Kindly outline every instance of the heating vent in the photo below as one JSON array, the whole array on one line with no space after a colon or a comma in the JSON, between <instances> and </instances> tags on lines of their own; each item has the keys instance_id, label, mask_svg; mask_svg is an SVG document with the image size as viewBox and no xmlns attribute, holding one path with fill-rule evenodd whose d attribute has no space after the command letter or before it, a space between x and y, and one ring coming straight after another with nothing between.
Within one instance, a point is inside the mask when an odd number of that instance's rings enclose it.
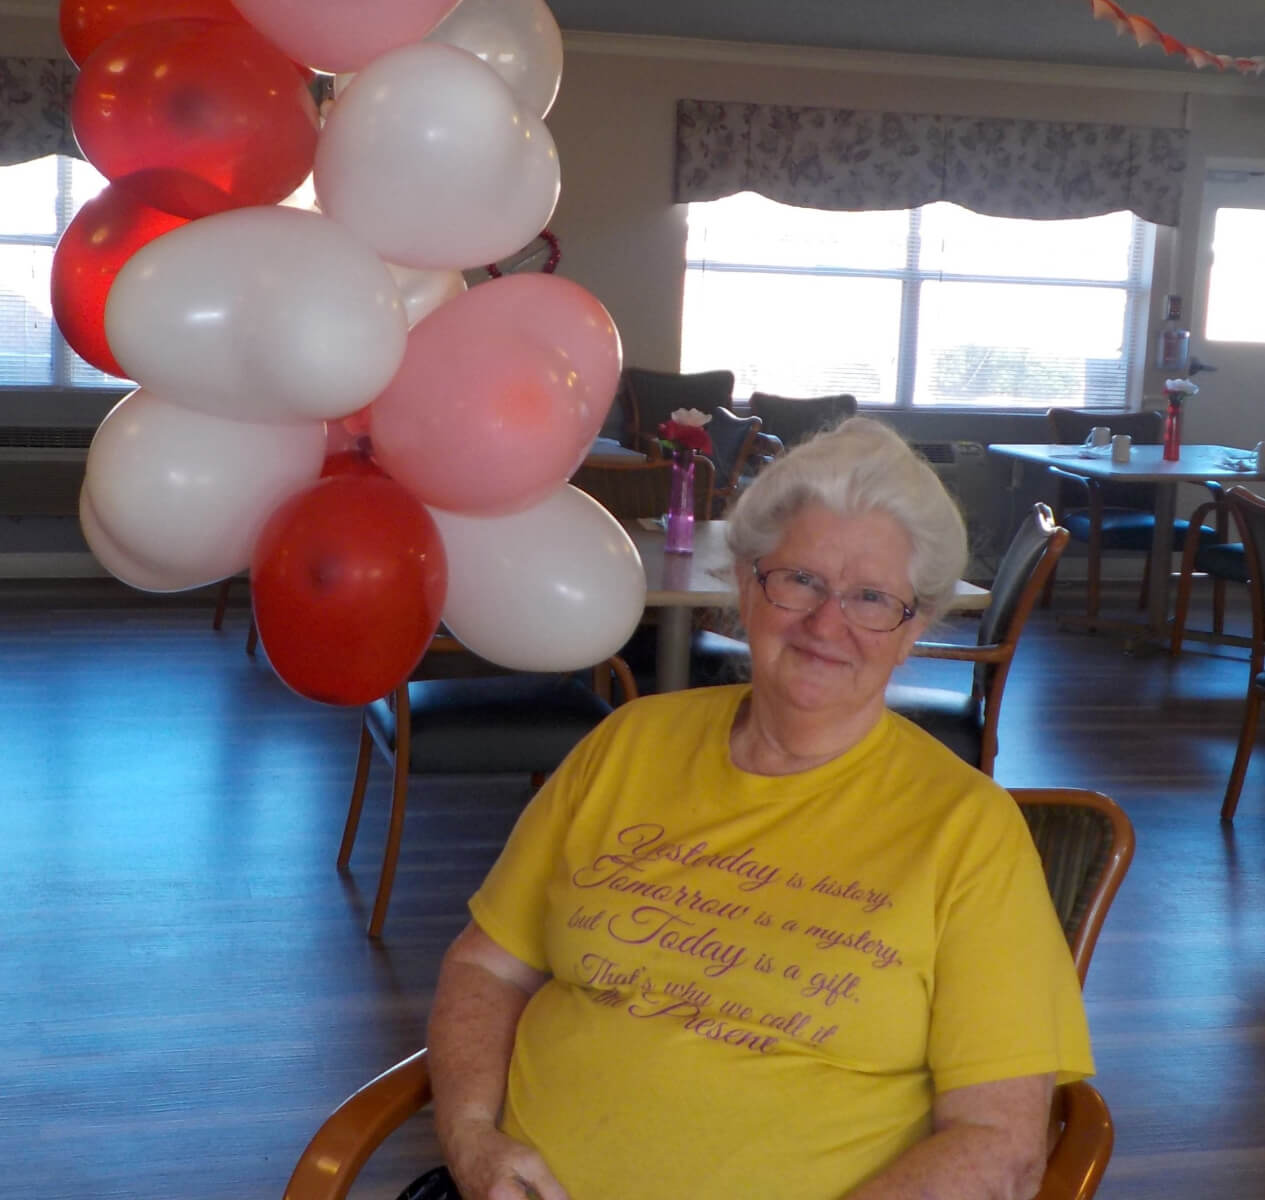
<instances>
[{"instance_id":1,"label":"heating vent","mask_svg":"<svg viewBox=\"0 0 1265 1200\"><path fill-rule=\"evenodd\" d=\"M914 443L914 447L930 464L951 494L957 499L967 523L971 556L967 574L974 579L991 579L997 561L1002 498L985 447L980 442L958 441Z\"/></svg>"},{"instance_id":2,"label":"heating vent","mask_svg":"<svg viewBox=\"0 0 1265 1200\"><path fill-rule=\"evenodd\" d=\"M73 427L44 427L0 426L0 449L88 449L95 431L91 428Z\"/></svg>"},{"instance_id":3,"label":"heating vent","mask_svg":"<svg viewBox=\"0 0 1265 1200\"><path fill-rule=\"evenodd\" d=\"M89 448L95 429L81 426L0 426L0 515L8 517L55 516L75 516L78 511L78 498Z\"/></svg>"}]
</instances>

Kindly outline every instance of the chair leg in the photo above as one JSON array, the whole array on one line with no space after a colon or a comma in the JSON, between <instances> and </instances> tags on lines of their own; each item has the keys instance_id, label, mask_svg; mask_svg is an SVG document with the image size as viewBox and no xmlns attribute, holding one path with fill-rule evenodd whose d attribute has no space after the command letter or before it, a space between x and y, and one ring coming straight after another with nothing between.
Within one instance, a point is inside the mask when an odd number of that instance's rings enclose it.
<instances>
[{"instance_id":1,"label":"chair leg","mask_svg":"<svg viewBox=\"0 0 1265 1200\"><path fill-rule=\"evenodd\" d=\"M231 583L231 576L221 581L217 594L216 604L213 617L212 628L217 631L221 630L226 612Z\"/></svg>"},{"instance_id":2,"label":"chair leg","mask_svg":"<svg viewBox=\"0 0 1265 1200\"><path fill-rule=\"evenodd\" d=\"M391 811L377 893L367 932L369 936L376 939L381 937L393 887L402 837L409 779L410 745L406 710L402 718L397 705L397 738L395 751Z\"/></svg>"},{"instance_id":3,"label":"chair leg","mask_svg":"<svg viewBox=\"0 0 1265 1200\"><path fill-rule=\"evenodd\" d=\"M1101 556L1100 539L1092 534L1088 545L1087 562L1087 615L1091 620L1099 614L1101 579Z\"/></svg>"},{"instance_id":4,"label":"chair leg","mask_svg":"<svg viewBox=\"0 0 1265 1200\"><path fill-rule=\"evenodd\" d=\"M1226 594L1226 580L1221 577L1213 577L1213 632L1219 635L1224 632L1224 625Z\"/></svg>"},{"instance_id":5,"label":"chair leg","mask_svg":"<svg viewBox=\"0 0 1265 1200\"><path fill-rule=\"evenodd\" d=\"M337 858L337 866L341 871L347 868L357 835L363 804L373 749L372 737L367 726L362 719L361 737L351 796L343 834Z\"/></svg>"},{"instance_id":6,"label":"chair leg","mask_svg":"<svg viewBox=\"0 0 1265 1200\"><path fill-rule=\"evenodd\" d=\"M1143 611L1147 608L1149 598L1151 567L1151 558L1148 551L1145 559L1138 600L1138 610Z\"/></svg>"},{"instance_id":7,"label":"chair leg","mask_svg":"<svg viewBox=\"0 0 1265 1200\"><path fill-rule=\"evenodd\" d=\"M245 652L249 657L254 657L258 643L258 630L252 614L248 631L245 647Z\"/></svg>"},{"instance_id":8,"label":"chair leg","mask_svg":"<svg viewBox=\"0 0 1265 1200\"><path fill-rule=\"evenodd\" d=\"M1256 738L1260 699L1259 695L1253 687L1248 694L1235 760L1232 768L1220 814L1222 821L1232 821L1236 810L1246 771Z\"/></svg>"},{"instance_id":9,"label":"chair leg","mask_svg":"<svg viewBox=\"0 0 1265 1200\"><path fill-rule=\"evenodd\" d=\"M1170 643L1170 656L1177 657L1182 651L1185 626L1188 614L1193 577L1189 572L1183 571L1179 580L1174 613Z\"/></svg>"}]
</instances>

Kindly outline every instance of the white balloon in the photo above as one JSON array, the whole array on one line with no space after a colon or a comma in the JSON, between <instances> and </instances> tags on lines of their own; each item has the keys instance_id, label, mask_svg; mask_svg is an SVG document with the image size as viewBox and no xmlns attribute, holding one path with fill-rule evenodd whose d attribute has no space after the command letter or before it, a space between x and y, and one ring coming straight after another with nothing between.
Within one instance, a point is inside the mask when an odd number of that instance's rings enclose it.
<instances>
[{"instance_id":1,"label":"white balloon","mask_svg":"<svg viewBox=\"0 0 1265 1200\"><path fill-rule=\"evenodd\" d=\"M544 0L461 0L460 4L438 25L428 40L448 43L476 55L500 75L525 107L543 118L551 108L558 92L563 65L563 42L557 22Z\"/></svg>"},{"instance_id":2,"label":"white balloon","mask_svg":"<svg viewBox=\"0 0 1265 1200\"><path fill-rule=\"evenodd\" d=\"M644 570L634 543L616 519L592 497L567 484L538 505L508 516L478 517L430 509L443 539L448 561L448 592L442 620L462 643L481 657L513 669L543 671L575 670L590 666L619 651L643 617L646 589Z\"/></svg>"},{"instance_id":3,"label":"white balloon","mask_svg":"<svg viewBox=\"0 0 1265 1200\"><path fill-rule=\"evenodd\" d=\"M443 303L468 290L466 282L459 270L430 270L413 268L387 263L388 268L397 286L405 311L409 330Z\"/></svg>"},{"instance_id":4,"label":"white balloon","mask_svg":"<svg viewBox=\"0 0 1265 1200\"><path fill-rule=\"evenodd\" d=\"M101 523L85 486L80 493L79 515L81 529L89 548L99 563L114 577L138 590L162 593L179 592L200 586L206 581L199 573L185 574L169 569L156 568L138 561L119 545L116 539Z\"/></svg>"},{"instance_id":5,"label":"white balloon","mask_svg":"<svg viewBox=\"0 0 1265 1200\"><path fill-rule=\"evenodd\" d=\"M238 420L267 423L337 419L365 406L385 387L402 362L408 332L404 307L390 272L371 249L335 221L317 213L281 206L242 208L193 221L145 245L121 268L108 296L104 321L108 343L128 376L174 403Z\"/></svg>"},{"instance_id":6,"label":"white balloon","mask_svg":"<svg viewBox=\"0 0 1265 1200\"><path fill-rule=\"evenodd\" d=\"M99 525L130 564L152 574L152 579L177 580L181 589L213 582L246 569L260 528L285 498L319 478L325 454L325 431L323 423L266 425L238 422L175 405L143 389L124 397L107 415L94 436L86 462L84 492Z\"/></svg>"},{"instance_id":7,"label":"white balloon","mask_svg":"<svg viewBox=\"0 0 1265 1200\"><path fill-rule=\"evenodd\" d=\"M541 119L518 102L496 73L473 55L445 44L424 42L392 49L359 71L333 106L318 141L313 175L320 209L371 245L385 261L411 267L465 269L497 261L527 244L548 224L560 191L559 165L553 139Z\"/></svg>"}]
</instances>

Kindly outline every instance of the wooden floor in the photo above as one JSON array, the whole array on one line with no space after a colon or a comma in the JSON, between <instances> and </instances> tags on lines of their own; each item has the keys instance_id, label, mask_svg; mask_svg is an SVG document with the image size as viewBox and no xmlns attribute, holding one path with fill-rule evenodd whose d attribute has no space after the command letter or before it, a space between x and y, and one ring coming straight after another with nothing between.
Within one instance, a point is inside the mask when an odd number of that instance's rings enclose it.
<instances>
[{"instance_id":1,"label":"wooden floor","mask_svg":"<svg viewBox=\"0 0 1265 1200\"><path fill-rule=\"evenodd\" d=\"M438 957L463 920L463 906L527 795L526 780L453 781L416 794L385 942L374 946L363 935L383 832L386 771L377 764L351 878L341 880L333 865L350 777L359 717L298 699L242 650L246 613L234 610L220 635L210 631L210 608L48 609L46 599L0 608L0 710L5 744L0 829L0 882L7 909L0 960L0 1153L7 1196L235 1200L281 1196L296 1154L326 1112L358 1084L420 1045ZM1031 624L1008 690L997 776L1006 784L1095 786L1123 802L1138 830L1138 855L1097 950L1086 988L1102 1090L1117 1121L1117 1151L1099 1196L1112 1200L1169 1197L1232 1200L1265 1196L1265 751L1252 763L1235 827L1221 827L1216 814L1234 746L1247 670L1242 650L1194 650L1176 663L1161 655L1124 655L1118 639L1059 631L1047 613ZM389 1198L434 1153L424 1121L391 1141L356 1196Z\"/></svg>"}]
</instances>

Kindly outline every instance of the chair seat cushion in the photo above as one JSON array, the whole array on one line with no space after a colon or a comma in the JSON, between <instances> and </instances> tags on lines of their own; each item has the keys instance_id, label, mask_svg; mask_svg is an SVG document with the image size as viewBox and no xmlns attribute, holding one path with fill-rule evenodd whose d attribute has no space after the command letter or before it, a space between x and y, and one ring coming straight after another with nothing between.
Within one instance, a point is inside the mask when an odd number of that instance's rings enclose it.
<instances>
[{"instance_id":1,"label":"chair seat cushion","mask_svg":"<svg viewBox=\"0 0 1265 1200\"><path fill-rule=\"evenodd\" d=\"M1154 515L1149 512L1132 509L1104 508L1102 519L1101 544L1106 550L1133 550L1144 551L1150 549L1154 528ZM1088 542L1090 533L1090 521L1087 509L1073 509L1063 514L1061 523L1067 528L1071 537L1077 541ZM1187 520L1175 520L1173 528L1173 548L1178 551L1183 545L1190 524ZM1214 542L1216 537L1215 529L1200 525L1199 540L1205 544Z\"/></svg>"},{"instance_id":2,"label":"chair seat cushion","mask_svg":"<svg viewBox=\"0 0 1265 1200\"><path fill-rule=\"evenodd\" d=\"M984 705L969 693L940 689L892 684L886 690L887 707L922 728L971 765L979 766Z\"/></svg>"},{"instance_id":3,"label":"chair seat cushion","mask_svg":"<svg viewBox=\"0 0 1265 1200\"><path fill-rule=\"evenodd\" d=\"M1220 543L1211 545L1204 545L1197 551L1194 562L1194 569L1220 578L1244 583L1248 581L1246 558L1243 543Z\"/></svg>"},{"instance_id":4,"label":"chair seat cushion","mask_svg":"<svg viewBox=\"0 0 1265 1200\"><path fill-rule=\"evenodd\" d=\"M441 679L409 682L410 728L410 774L510 773L548 772L556 768L569 751L612 710L582 679L567 675L521 673L478 679ZM366 721L371 733L388 755L394 752L396 728L394 714L384 698L366 706Z\"/></svg>"}]
</instances>

